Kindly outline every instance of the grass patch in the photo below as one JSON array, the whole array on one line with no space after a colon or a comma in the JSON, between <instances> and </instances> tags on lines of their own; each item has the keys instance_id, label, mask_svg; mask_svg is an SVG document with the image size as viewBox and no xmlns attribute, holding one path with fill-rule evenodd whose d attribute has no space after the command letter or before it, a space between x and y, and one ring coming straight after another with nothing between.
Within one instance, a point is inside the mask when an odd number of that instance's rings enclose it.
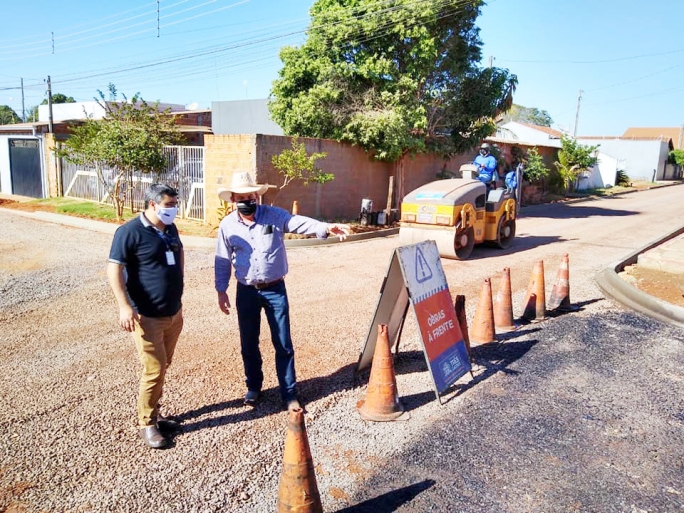
<instances>
[{"instance_id":1,"label":"grass patch","mask_svg":"<svg viewBox=\"0 0 684 513\"><path fill-rule=\"evenodd\" d=\"M55 212L57 213L106 221L116 222L116 213L115 208L109 205L92 202L80 201L76 201L71 198L50 198L54 200L62 199L67 201L59 202L55 205ZM133 213L128 209L124 209L123 216L124 221L128 220L138 215L138 213Z\"/></svg>"},{"instance_id":2,"label":"grass patch","mask_svg":"<svg viewBox=\"0 0 684 513\"><path fill-rule=\"evenodd\" d=\"M124 221L117 221L115 208L111 205L88 201L75 198L56 197L26 201L2 203L4 207L30 211L42 211L120 224L138 216L140 212L131 212L130 208L125 208L122 215ZM217 228L198 221L177 218L175 223L182 235L206 237L216 237Z\"/></svg>"}]
</instances>

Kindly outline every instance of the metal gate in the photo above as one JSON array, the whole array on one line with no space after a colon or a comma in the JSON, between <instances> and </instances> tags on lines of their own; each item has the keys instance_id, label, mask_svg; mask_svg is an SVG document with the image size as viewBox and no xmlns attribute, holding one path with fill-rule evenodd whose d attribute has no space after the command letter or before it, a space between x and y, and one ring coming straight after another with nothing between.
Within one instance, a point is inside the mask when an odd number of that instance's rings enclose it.
<instances>
[{"instance_id":1,"label":"metal gate","mask_svg":"<svg viewBox=\"0 0 684 513\"><path fill-rule=\"evenodd\" d=\"M44 198L41 166L39 141L36 139L9 139L10 170L12 189L12 194L38 198Z\"/></svg>"},{"instance_id":2,"label":"metal gate","mask_svg":"<svg viewBox=\"0 0 684 513\"><path fill-rule=\"evenodd\" d=\"M182 146L168 146L163 149L169 160L164 181L178 189L182 211L181 215L187 219L206 220L204 193L205 189L204 176L204 147Z\"/></svg>"},{"instance_id":3,"label":"metal gate","mask_svg":"<svg viewBox=\"0 0 684 513\"><path fill-rule=\"evenodd\" d=\"M168 162L166 169L160 173L148 173L134 172L131 178L133 183L128 184L126 180L121 181L124 187L131 185L132 192L129 205L133 205L134 209L139 211L144 209L144 193L150 183L166 183L177 189L179 193L179 217L184 218L205 221L204 181L204 147L174 146L164 147L164 152L167 156ZM95 169L75 165L61 159L61 168L63 189L62 194L66 197L75 197L94 201L111 203L106 187L100 181ZM105 176L110 171L104 170Z\"/></svg>"}]
</instances>

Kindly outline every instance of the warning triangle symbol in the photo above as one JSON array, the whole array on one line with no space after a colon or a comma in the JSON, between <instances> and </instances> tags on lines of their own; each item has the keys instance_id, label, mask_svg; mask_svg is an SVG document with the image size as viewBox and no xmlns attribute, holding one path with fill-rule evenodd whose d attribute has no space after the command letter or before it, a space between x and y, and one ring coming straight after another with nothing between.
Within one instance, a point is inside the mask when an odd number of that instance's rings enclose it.
<instances>
[{"instance_id":1,"label":"warning triangle symbol","mask_svg":"<svg viewBox=\"0 0 684 513\"><path fill-rule=\"evenodd\" d=\"M424 282L432 278L432 271L425 258L420 248L418 246L416 249L416 258L415 271L416 281L420 283Z\"/></svg>"}]
</instances>

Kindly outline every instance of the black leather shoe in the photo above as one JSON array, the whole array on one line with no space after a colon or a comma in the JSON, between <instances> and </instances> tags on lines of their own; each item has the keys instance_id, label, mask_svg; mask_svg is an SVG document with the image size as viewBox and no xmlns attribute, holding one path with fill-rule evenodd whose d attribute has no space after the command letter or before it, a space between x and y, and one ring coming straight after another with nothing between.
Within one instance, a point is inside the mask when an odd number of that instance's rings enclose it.
<instances>
[{"instance_id":1,"label":"black leather shoe","mask_svg":"<svg viewBox=\"0 0 684 513\"><path fill-rule=\"evenodd\" d=\"M174 432L180 430L180 421L173 417L164 417L159 415L157 419L157 426L161 432Z\"/></svg>"},{"instance_id":2,"label":"black leather shoe","mask_svg":"<svg viewBox=\"0 0 684 513\"><path fill-rule=\"evenodd\" d=\"M252 407L255 407L260 397L260 392L255 390L248 390L244 398L244 405Z\"/></svg>"},{"instance_id":3,"label":"black leather shoe","mask_svg":"<svg viewBox=\"0 0 684 513\"><path fill-rule=\"evenodd\" d=\"M167 447L168 441L159 431L156 425L152 425L140 429L139 434L148 447L155 449L159 449Z\"/></svg>"}]
</instances>

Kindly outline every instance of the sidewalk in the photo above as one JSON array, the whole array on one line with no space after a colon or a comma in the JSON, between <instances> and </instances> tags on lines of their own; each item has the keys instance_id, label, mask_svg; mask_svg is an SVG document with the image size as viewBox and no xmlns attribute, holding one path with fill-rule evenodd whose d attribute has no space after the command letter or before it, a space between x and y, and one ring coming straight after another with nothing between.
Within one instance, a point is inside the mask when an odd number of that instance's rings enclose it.
<instances>
[{"instance_id":1,"label":"sidewalk","mask_svg":"<svg viewBox=\"0 0 684 513\"><path fill-rule=\"evenodd\" d=\"M670 274L684 274L684 225L670 234L655 240L626 256L623 260L616 262L597 274L596 279L599 286L605 293L623 305L667 323L684 328L684 308L666 302L645 293L623 280L618 274L628 266L634 264Z\"/></svg>"},{"instance_id":2,"label":"sidewalk","mask_svg":"<svg viewBox=\"0 0 684 513\"><path fill-rule=\"evenodd\" d=\"M40 211L32 212L0 207L0 211L53 223L65 225L113 235L119 225L112 223L77 217ZM209 249L214 250L216 246L216 238L181 235L183 246L187 249ZM303 247L335 244L341 241L335 236L324 239L311 238L301 239L285 239L285 247ZM399 228L389 228L384 230L348 235L345 243L365 240L378 237L392 236L398 234Z\"/></svg>"}]
</instances>

